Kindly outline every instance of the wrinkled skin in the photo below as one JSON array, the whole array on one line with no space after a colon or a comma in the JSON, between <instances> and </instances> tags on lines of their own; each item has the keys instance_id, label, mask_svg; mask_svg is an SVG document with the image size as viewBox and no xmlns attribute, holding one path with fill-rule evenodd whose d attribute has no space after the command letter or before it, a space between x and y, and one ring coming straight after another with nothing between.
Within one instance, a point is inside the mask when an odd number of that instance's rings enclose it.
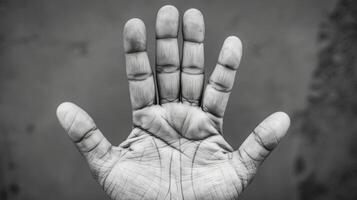
<instances>
[{"instance_id":1,"label":"wrinkled skin","mask_svg":"<svg viewBox=\"0 0 357 200\"><path fill-rule=\"evenodd\" d=\"M219 57L217 65L202 96L203 86L203 79L199 78L203 73L199 61L204 54L184 53L182 64L177 70L177 77L181 76L181 80L168 75L175 75L176 69L168 68L175 66L175 62L160 66L160 63L169 62L172 57L164 52L175 52L176 45L163 47L158 44L157 56L157 85L159 93L155 95L154 78L147 61L145 27L139 19L133 19L128 21L124 29L124 46L127 61L126 65L133 112L133 129L126 140L118 146L114 146L109 143L86 112L74 104L66 102L60 105L56 111L60 122L86 159L95 178L112 199L237 199L241 193L255 175L259 166L276 146L287 130L290 122L288 117L285 113L279 112L272 114L260 124L237 150L233 150L231 146L222 138L223 115L234 80L235 71L238 67L241 54L241 44L239 39L232 36L226 39ZM203 25L203 19L199 10L191 9L185 13L183 21L184 42L200 45ZM165 6L159 10L156 29L158 41L161 36L172 38L169 33L177 34L178 12L173 6ZM185 46L183 52L190 50ZM195 73L201 69L202 73ZM157 95L159 100L155 104Z\"/></svg>"},{"instance_id":2,"label":"wrinkled skin","mask_svg":"<svg viewBox=\"0 0 357 200\"><path fill-rule=\"evenodd\" d=\"M134 112L134 119L139 119L134 122L135 127L126 141L120 145L123 148L119 159L107 176L106 181L103 181L104 187L115 199L140 198L143 196L148 199L210 199L231 199L237 197L242 188L247 177L243 177L242 171L236 173L232 159L232 155L233 149L226 142L215 127L215 123L201 109L179 103L170 103L163 106L154 106L138 111ZM242 168L245 172L249 169ZM125 198L125 194L129 194L129 196Z\"/></svg>"}]
</instances>

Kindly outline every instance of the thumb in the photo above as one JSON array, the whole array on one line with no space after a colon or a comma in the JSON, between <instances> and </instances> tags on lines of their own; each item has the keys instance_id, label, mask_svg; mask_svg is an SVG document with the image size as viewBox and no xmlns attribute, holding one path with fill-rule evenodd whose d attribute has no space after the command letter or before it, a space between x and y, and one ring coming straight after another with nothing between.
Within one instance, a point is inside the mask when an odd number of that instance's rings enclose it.
<instances>
[{"instance_id":1,"label":"thumb","mask_svg":"<svg viewBox=\"0 0 357 200\"><path fill-rule=\"evenodd\" d=\"M92 118L82 109L76 105L70 102L66 102L59 105L56 112L58 120L69 136L78 148L81 153L82 153L89 163L95 159L102 158L110 151L112 145L111 145L96 126Z\"/></svg>"},{"instance_id":2,"label":"thumb","mask_svg":"<svg viewBox=\"0 0 357 200\"><path fill-rule=\"evenodd\" d=\"M249 183L256 173L258 168L262 163L268 156L273 149L277 146L281 139L285 136L290 125L290 118L286 113L282 112L276 112L269 116L259 124L247 138L239 148L239 149L234 152L233 157L237 167L241 169L245 168L247 171L245 178L246 181L245 186Z\"/></svg>"}]
</instances>

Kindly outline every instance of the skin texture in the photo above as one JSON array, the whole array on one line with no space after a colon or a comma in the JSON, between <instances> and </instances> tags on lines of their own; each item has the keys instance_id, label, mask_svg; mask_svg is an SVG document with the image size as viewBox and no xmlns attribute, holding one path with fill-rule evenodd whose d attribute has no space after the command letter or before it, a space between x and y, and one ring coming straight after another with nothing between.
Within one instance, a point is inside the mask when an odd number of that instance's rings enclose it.
<instances>
[{"instance_id":1,"label":"skin texture","mask_svg":"<svg viewBox=\"0 0 357 200\"><path fill-rule=\"evenodd\" d=\"M57 110L58 119L87 161L94 177L112 199L237 199L253 178L261 164L286 133L290 123L289 117L284 112L275 112L258 125L238 149L234 151L222 136L223 116L242 54L241 40L234 36L228 37L224 42L216 66L204 89L204 21L202 13L196 9L189 9L184 13L182 22L183 52L180 59L177 37L179 33L179 12L174 6L164 6L158 12L156 26L156 74L152 73L146 50L146 32L144 23L138 19L129 19L124 28L124 46L126 61L126 68L129 85L131 103L133 111L133 128L127 139L118 146L113 146L106 139L86 112L74 104L67 102L61 104ZM157 95L155 89L159 90Z\"/></svg>"}]
</instances>

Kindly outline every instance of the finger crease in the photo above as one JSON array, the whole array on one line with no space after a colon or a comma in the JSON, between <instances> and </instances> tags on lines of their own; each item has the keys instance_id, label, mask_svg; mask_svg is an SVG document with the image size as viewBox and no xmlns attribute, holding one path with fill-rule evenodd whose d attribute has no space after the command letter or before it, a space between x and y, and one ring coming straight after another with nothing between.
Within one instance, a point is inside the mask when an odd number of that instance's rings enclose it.
<instances>
[{"instance_id":1,"label":"finger crease","mask_svg":"<svg viewBox=\"0 0 357 200\"><path fill-rule=\"evenodd\" d=\"M234 67L234 66L226 64L220 63L222 62L218 62L216 63L227 68L228 69L235 71L238 69Z\"/></svg>"},{"instance_id":2,"label":"finger crease","mask_svg":"<svg viewBox=\"0 0 357 200\"><path fill-rule=\"evenodd\" d=\"M124 53L129 54L134 54L146 52L146 49L142 50L138 50L140 51L136 50L130 50Z\"/></svg>"},{"instance_id":3,"label":"finger crease","mask_svg":"<svg viewBox=\"0 0 357 200\"><path fill-rule=\"evenodd\" d=\"M177 98L171 99L164 97L160 97L160 98L161 103L160 101L161 104L168 103L177 102L180 100Z\"/></svg>"},{"instance_id":4,"label":"finger crease","mask_svg":"<svg viewBox=\"0 0 357 200\"><path fill-rule=\"evenodd\" d=\"M190 103L190 105L194 106L198 106L200 102L198 101L200 100L196 100L185 98L183 95L182 97L181 95L182 101L189 103Z\"/></svg>"},{"instance_id":5,"label":"finger crease","mask_svg":"<svg viewBox=\"0 0 357 200\"><path fill-rule=\"evenodd\" d=\"M84 133L82 137L75 141L74 142L78 144L79 143L80 143L85 139L89 138L96 130L97 130L99 129L95 126L93 126L93 127Z\"/></svg>"},{"instance_id":6,"label":"finger crease","mask_svg":"<svg viewBox=\"0 0 357 200\"><path fill-rule=\"evenodd\" d=\"M159 73L174 73L179 71L180 69L180 67L178 66L176 66L172 64L167 64L165 65L156 65L156 71Z\"/></svg>"},{"instance_id":7,"label":"finger crease","mask_svg":"<svg viewBox=\"0 0 357 200\"><path fill-rule=\"evenodd\" d=\"M182 69L182 73L188 74L191 75L203 75L204 73L203 68L201 67L196 66L192 65L193 66L183 66Z\"/></svg>"},{"instance_id":8,"label":"finger crease","mask_svg":"<svg viewBox=\"0 0 357 200\"><path fill-rule=\"evenodd\" d=\"M254 166L257 167L257 165L256 164L261 162L263 160L261 159L256 158L251 155L249 155L251 154L247 152L246 149L243 149L243 150L248 157L252 160L258 163L254 163Z\"/></svg>"},{"instance_id":9,"label":"finger crease","mask_svg":"<svg viewBox=\"0 0 357 200\"><path fill-rule=\"evenodd\" d=\"M202 110L213 115L215 117L219 119L223 118L223 115L220 115L216 112L215 112L212 110L208 108L206 107L208 106L202 105Z\"/></svg>"},{"instance_id":10,"label":"finger crease","mask_svg":"<svg viewBox=\"0 0 357 200\"><path fill-rule=\"evenodd\" d=\"M170 39L178 39L178 37L176 36L165 36L159 37L161 36L156 36L156 40Z\"/></svg>"},{"instance_id":11,"label":"finger crease","mask_svg":"<svg viewBox=\"0 0 357 200\"><path fill-rule=\"evenodd\" d=\"M190 39L184 37L184 42L194 43L198 44L202 44L204 42L202 41L197 41Z\"/></svg>"},{"instance_id":12,"label":"finger crease","mask_svg":"<svg viewBox=\"0 0 357 200\"><path fill-rule=\"evenodd\" d=\"M100 141L97 142L94 146L87 150L83 151L84 153L88 153L92 151L97 148L104 139L104 138L103 136L100 140Z\"/></svg>"},{"instance_id":13,"label":"finger crease","mask_svg":"<svg viewBox=\"0 0 357 200\"><path fill-rule=\"evenodd\" d=\"M262 139L258 133L254 130L253 129L253 133L255 137L255 139L259 145L263 147L265 150L269 152L273 150L274 149L270 148L266 145L264 143Z\"/></svg>"},{"instance_id":14,"label":"finger crease","mask_svg":"<svg viewBox=\"0 0 357 200\"><path fill-rule=\"evenodd\" d=\"M145 80L153 75L152 73L137 73L133 74L128 74L127 77L129 81L141 81Z\"/></svg>"},{"instance_id":15,"label":"finger crease","mask_svg":"<svg viewBox=\"0 0 357 200\"><path fill-rule=\"evenodd\" d=\"M209 81L209 85L210 83L212 87L216 90L223 93L230 93L232 88L228 87L225 85L219 82L216 82L211 79Z\"/></svg>"}]
</instances>

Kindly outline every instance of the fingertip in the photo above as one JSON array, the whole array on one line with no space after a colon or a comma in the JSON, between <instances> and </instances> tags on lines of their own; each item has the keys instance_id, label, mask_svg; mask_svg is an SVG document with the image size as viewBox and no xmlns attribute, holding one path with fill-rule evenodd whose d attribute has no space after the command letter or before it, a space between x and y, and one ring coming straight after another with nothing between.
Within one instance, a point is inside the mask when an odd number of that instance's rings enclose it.
<instances>
[{"instance_id":1,"label":"fingertip","mask_svg":"<svg viewBox=\"0 0 357 200\"><path fill-rule=\"evenodd\" d=\"M242 42L239 37L232 35L230 36L229 36L225 39L224 43L228 43L225 45L228 45L234 47L238 50L241 50L242 48Z\"/></svg>"},{"instance_id":2,"label":"fingertip","mask_svg":"<svg viewBox=\"0 0 357 200\"><path fill-rule=\"evenodd\" d=\"M286 135L288 129L289 129L291 121L289 116L287 113L280 111L279 111L270 115L267 119L267 121L272 125L270 125L275 131L278 137L282 137Z\"/></svg>"},{"instance_id":3,"label":"fingertip","mask_svg":"<svg viewBox=\"0 0 357 200\"><path fill-rule=\"evenodd\" d=\"M74 104L70 102L64 102L59 105L58 106L56 110L56 113L57 117L60 121L64 119L66 115L73 107Z\"/></svg>"},{"instance_id":4,"label":"fingertip","mask_svg":"<svg viewBox=\"0 0 357 200\"><path fill-rule=\"evenodd\" d=\"M124 49L126 53L137 52L146 50L146 31L144 22L140 19L136 18L131 18L133 19L128 20L124 26L123 36L124 38Z\"/></svg>"},{"instance_id":5,"label":"fingertip","mask_svg":"<svg viewBox=\"0 0 357 200\"><path fill-rule=\"evenodd\" d=\"M187 10L186 10L183 17L184 19L187 18L192 18L192 17L197 19L201 19L202 18L203 20L203 15L201 11L195 8L191 8Z\"/></svg>"},{"instance_id":6,"label":"fingertip","mask_svg":"<svg viewBox=\"0 0 357 200\"><path fill-rule=\"evenodd\" d=\"M165 12L169 12L173 14L177 14L177 16L179 12L178 9L174 6L169 4L167 5L162 6L159 10L158 13Z\"/></svg>"},{"instance_id":7,"label":"fingertip","mask_svg":"<svg viewBox=\"0 0 357 200\"><path fill-rule=\"evenodd\" d=\"M176 7L175 7L171 5L166 5L159 9L158 14L157 12L156 27L156 34L157 38L177 37L178 33L179 23L179 12Z\"/></svg>"},{"instance_id":8,"label":"fingertip","mask_svg":"<svg viewBox=\"0 0 357 200\"><path fill-rule=\"evenodd\" d=\"M128 29L142 28L146 26L145 25L143 21L141 19L137 18L132 18L128 20L125 24L124 28L125 30Z\"/></svg>"},{"instance_id":9,"label":"fingertip","mask_svg":"<svg viewBox=\"0 0 357 200\"><path fill-rule=\"evenodd\" d=\"M223 44L222 49L219 56L218 61L221 64L225 66L233 69L237 69L239 66L241 60L242 54L242 43L240 39L236 36L230 36L226 38Z\"/></svg>"},{"instance_id":10,"label":"fingertip","mask_svg":"<svg viewBox=\"0 0 357 200\"><path fill-rule=\"evenodd\" d=\"M56 113L58 120L64 129L67 131L73 122L73 121L76 116L82 109L73 103L71 102L62 102L57 108Z\"/></svg>"},{"instance_id":11,"label":"fingertip","mask_svg":"<svg viewBox=\"0 0 357 200\"><path fill-rule=\"evenodd\" d=\"M283 112L282 113L281 111L276 113L280 116L281 120L280 119L282 129L284 129L285 134L289 128L291 123L291 119L287 113Z\"/></svg>"},{"instance_id":12,"label":"fingertip","mask_svg":"<svg viewBox=\"0 0 357 200\"><path fill-rule=\"evenodd\" d=\"M198 9L192 8L186 11L183 16L183 31L184 39L189 41L198 42L202 42L204 41L205 29L203 14Z\"/></svg>"},{"instance_id":13,"label":"fingertip","mask_svg":"<svg viewBox=\"0 0 357 200\"><path fill-rule=\"evenodd\" d=\"M289 116L286 112L280 111L279 111L272 114L277 115L282 119L282 121L286 122L286 123L289 127L291 120Z\"/></svg>"},{"instance_id":14,"label":"fingertip","mask_svg":"<svg viewBox=\"0 0 357 200\"><path fill-rule=\"evenodd\" d=\"M236 36L228 36L225 40L223 46L227 48L227 50L232 52L231 56L238 60L238 62L239 65L240 61L242 54L242 41Z\"/></svg>"}]
</instances>

